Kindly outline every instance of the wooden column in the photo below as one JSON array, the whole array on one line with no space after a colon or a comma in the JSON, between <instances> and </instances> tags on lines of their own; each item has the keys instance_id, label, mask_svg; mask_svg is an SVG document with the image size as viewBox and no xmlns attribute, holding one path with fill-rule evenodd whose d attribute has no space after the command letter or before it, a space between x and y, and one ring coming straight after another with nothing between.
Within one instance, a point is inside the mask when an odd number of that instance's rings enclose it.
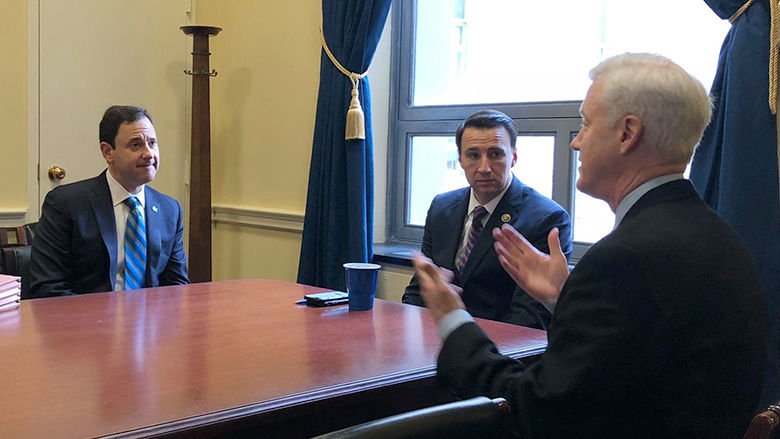
<instances>
[{"instance_id":1,"label":"wooden column","mask_svg":"<svg viewBox=\"0 0 780 439\"><path fill-rule=\"evenodd\" d=\"M186 35L193 35L193 70L184 72L192 76L192 102L190 176L189 233L188 269L191 282L208 282L212 280L211 241L211 184L210 161L210 95L209 82L210 76L216 76L216 71L209 69L209 36L218 34L222 28L207 26L184 26L180 28Z\"/></svg>"}]
</instances>

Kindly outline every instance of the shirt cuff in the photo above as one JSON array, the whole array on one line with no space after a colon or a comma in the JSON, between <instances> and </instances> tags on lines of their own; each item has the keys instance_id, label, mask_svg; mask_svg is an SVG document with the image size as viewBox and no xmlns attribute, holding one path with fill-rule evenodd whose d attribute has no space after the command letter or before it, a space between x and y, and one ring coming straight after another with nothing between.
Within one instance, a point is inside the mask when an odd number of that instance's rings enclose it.
<instances>
[{"instance_id":1,"label":"shirt cuff","mask_svg":"<svg viewBox=\"0 0 780 439\"><path fill-rule=\"evenodd\" d=\"M452 311L443 317L439 324L439 335L441 340L445 341L450 334L462 325L474 321L473 317L464 309L459 308Z\"/></svg>"}]
</instances>

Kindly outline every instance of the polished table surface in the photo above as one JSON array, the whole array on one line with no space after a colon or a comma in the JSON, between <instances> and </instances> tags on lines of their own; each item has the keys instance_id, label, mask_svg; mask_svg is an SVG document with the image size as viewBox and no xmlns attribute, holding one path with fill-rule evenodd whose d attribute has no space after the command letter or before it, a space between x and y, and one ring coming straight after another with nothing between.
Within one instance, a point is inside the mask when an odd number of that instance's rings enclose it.
<instances>
[{"instance_id":1,"label":"polished table surface","mask_svg":"<svg viewBox=\"0 0 780 439\"><path fill-rule=\"evenodd\" d=\"M346 305L316 309L293 303L305 294L327 290L275 280L235 280L113 293L103 293L23 301L19 309L0 313L0 438L45 437L72 438L105 436L126 437L163 436L189 430L188 437L203 429L199 437L226 433L203 427L236 421L240 429L257 422L300 424L292 414L310 417L300 410L309 405L325 414L323 400L343 401L362 392L433 378L440 343L434 323L425 309L377 299L372 311L350 312ZM546 334L542 331L477 319L487 334L493 338L502 352L519 358L541 354L546 346ZM290 426L283 430L295 438Z\"/></svg>"}]
</instances>

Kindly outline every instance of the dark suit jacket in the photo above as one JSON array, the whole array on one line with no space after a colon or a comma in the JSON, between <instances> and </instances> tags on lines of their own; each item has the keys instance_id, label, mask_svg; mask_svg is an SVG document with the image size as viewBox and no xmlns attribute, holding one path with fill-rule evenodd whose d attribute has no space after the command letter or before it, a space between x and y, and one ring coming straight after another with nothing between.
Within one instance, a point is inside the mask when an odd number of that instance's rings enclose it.
<instances>
[{"instance_id":1,"label":"dark suit jacket","mask_svg":"<svg viewBox=\"0 0 780 439\"><path fill-rule=\"evenodd\" d=\"M518 431L526 438L741 438L758 403L767 346L767 313L755 268L747 249L734 232L706 206L686 179L664 184L646 194L631 208L617 230L594 245L581 259L563 287L548 332L548 350L529 367L501 355L476 324L468 323L455 330L445 341L438 360L439 378L463 396L484 395L509 399Z\"/></svg>"},{"instance_id":2,"label":"dark suit jacket","mask_svg":"<svg viewBox=\"0 0 780 439\"><path fill-rule=\"evenodd\" d=\"M438 195L432 202L427 215L421 252L437 265L455 272L455 283L464 289L462 298L469 312L474 316L526 326L540 328L546 327L550 314L543 306L520 289L500 265L493 244L492 230L506 222L502 218L510 217L508 222L537 248L549 254L547 239L550 230L556 226L559 230L562 249L568 258L572 250L571 230L569 216L563 208L513 177L509 188L486 223L483 231L473 249L462 273L455 271L455 256L460 245L469 202L470 192L468 187ZM419 293L419 283L414 275L402 298L403 303L425 306Z\"/></svg>"},{"instance_id":3,"label":"dark suit jacket","mask_svg":"<svg viewBox=\"0 0 780 439\"><path fill-rule=\"evenodd\" d=\"M111 196L104 172L97 177L61 186L50 191L45 199L32 248L30 271L30 291L26 298L32 298L111 291L115 286L117 255L117 241L115 219ZM182 240L183 231L182 210L177 201L147 186L145 190L145 212L147 235L147 267L144 286L151 287L188 283L185 253Z\"/></svg>"}]
</instances>

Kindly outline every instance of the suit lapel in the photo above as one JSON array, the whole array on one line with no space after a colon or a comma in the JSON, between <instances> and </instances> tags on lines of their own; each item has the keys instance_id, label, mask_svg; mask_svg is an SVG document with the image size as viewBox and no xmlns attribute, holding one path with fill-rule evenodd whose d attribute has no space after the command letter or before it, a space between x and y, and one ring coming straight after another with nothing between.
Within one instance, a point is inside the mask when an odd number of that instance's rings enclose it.
<instances>
[{"instance_id":1,"label":"suit lapel","mask_svg":"<svg viewBox=\"0 0 780 439\"><path fill-rule=\"evenodd\" d=\"M441 260L446 261L449 265L443 267L448 269L453 270L455 266L455 258L461 242L465 217L467 213L468 204L470 192L470 188L465 188L456 201L443 210L444 217L440 226L440 230L449 235L447 239L441 239L444 244L441 251Z\"/></svg>"},{"instance_id":2,"label":"suit lapel","mask_svg":"<svg viewBox=\"0 0 780 439\"><path fill-rule=\"evenodd\" d=\"M497 205L495 210L488 219L483 230L470 254L469 258L460 277L461 284L465 284L471 274L492 247L495 241L492 235L492 230L500 226L505 223L515 223L517 216L517 212L515 199L521 195L522 190L522 186L518 180L513 177L509 188Z\"/></svg>"},{"instance_id":3,"label":"suit lapel","mask_svg":"<svg viewBox=\"0 0 780 439\"><path fill-rule=\"evenodd\" d=\"M154 192L145 186L145 212L147 236L147 256L146 281L146 286L152 286L151 273L154 271L160 256L161 244L161 237L160 233L163 213L160 210L159 203Z\"/></svg>"},{"instance_id":4,"label":"suit lapel","mask_svg":"<svg viewBox=\"0 0 780 439\"><path fill-rule=\"evenodd\" d=\"M108 274L112 291L115 286L117 263L117 240L116 225L112 200L104 172L96 178L92 187L93 196L89 200L92 211L109 257L109 272Z\"/></svg>"}]
</instances>

